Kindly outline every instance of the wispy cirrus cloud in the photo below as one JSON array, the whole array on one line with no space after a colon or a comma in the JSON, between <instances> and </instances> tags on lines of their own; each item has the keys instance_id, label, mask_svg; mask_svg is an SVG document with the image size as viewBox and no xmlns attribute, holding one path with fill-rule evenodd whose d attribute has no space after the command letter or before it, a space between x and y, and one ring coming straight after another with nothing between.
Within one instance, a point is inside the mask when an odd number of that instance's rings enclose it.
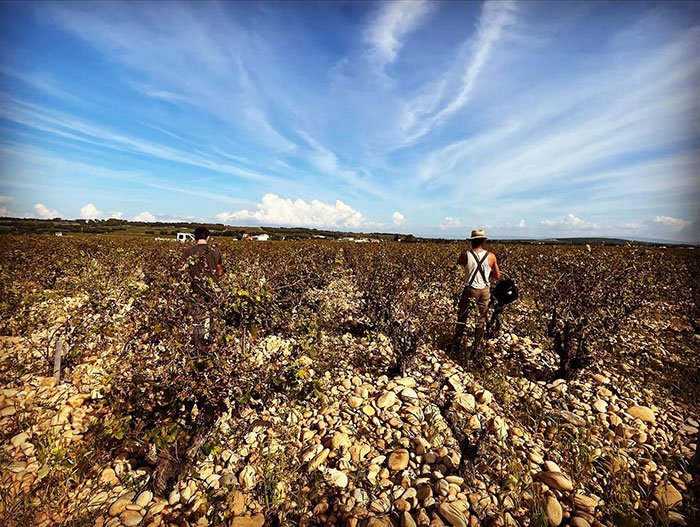
<instances>
[{"instance_id":1,"label":"wispy cirrus cloud","mask_svg":"<svg viewBox=\"0 0 700 527\"><path fill-rule=\"evenodd\" d=\"M403 45L403 40L421 21L432 9L431 3L426 0L393 0L388 2L381 3L379 9L370 25L365 29L364 41L369 48L374 60L380 69L396 60L398 54Z\"/></svg>"},{"instance_id":2,"label":"wispy cirrus cloud","mask_svg":"<svg viewBox=\"0 0 700 527\"><path fill-rule=\"evenodd\" d=\"M246 71L243 49L253 41L228 13L214 5L199 5L179 4L166 11L153 4L129 5L104 4L78 7L67 5L48 7L44 12L53 22L82 39L130 71L129 85L148 96L171 101L185 102L234 127L245 130L249 135L270 148L286 151L296 146L274 126L261 99L261 93Z\"/></svg>"},{"instance_id":3,"label":"wispy cirrus cloud","mask_svg":"<svg viewBox=\"0 0 700 527\"><path fill-rule=\"evenodd\" d=\"M275 178L265 175L222 161L215 155L182 151L176 148L141 139L110 130L65 113L54 111L25 101L8 99L0 103L0 117L7 119L31 128L76 141L116 150L147 155L160 159L177 163L196 166L246 179L274 181Z\"/></svg>"},{"instance_id":4,"label":"wispy cirrus cloud","mask_svg":"<svg viewBox=\"0 0 700 527\"><path fill-rule=\"evenodd\" d=\"M32 176L48 178L48 176L66 178L76 178L80 183L90 179L101 179L109 181L111 185L120 183L138 194L150 189L155 189L171 195L181 195L198 199L203 202L220 202L241 205L247 204L248 200L238 198L227 193L215 192L199 186L188 185L184 182L175 183L163 178L156 177L143 170L124 170L108 168L100 164L75 160L38 147L7 145L0 147L4 160L5 166L18 174L18 181L9 181L5 183L11 187L21 187L25 185L19 179L28 179Z\"/></svg>"},{"instance_id":5,"label":"wispy cirrus cloud","mask_svg":"<svg viewBox=\"0 0 700 527\"><path fill-rule=\"evenodd\" d=\"M187 4L53 3L28 13L12 6L13 31L0 32L1 57L0 138L3 162L0 192L17 200L3 208L27 211L39 202L76 215L87 202L130 218L147 211L155 218L190 216L211 221L216 211L248 212L249 221L272 217L260 211L261 196L269 194L333 206L340 201L362 216L363 225L399 229L392 210L408 218L414 234L458 235L476 225L518 236L546 236L576 227L610 235L697 238L700 103L695 95L700 78L700 28L686 4L589 4L488 2L480 3L421 2L315 6L314 16L298 4L194 3ZM665 217L692 223L661 221L651 219Z\"/></svg>"},{"instance_id":6,"label":"wispy cirrus cloud","mask_svg":"<svg viewBox=\"0 0 700 527\"><path fill-rule=\"evenodd\" d=\"M572 195L590 197L585 206L591 213L649 206L661 196L677 199L676 189L690 190L687 202L698 197L698 185L693 175L700 166L697 151L673 147L700 135L697 120L693 118L700 110L694 87L700 78L700 63L692 50L700 44L698 30L689 30L637 62L629 60L623 64L609 58L619 68L615 75L607 75L607 65L567 80L558 79L558 87L542 88L549 93L544 104L534 100L531 93L516 97L503 107L504 113L495 112L496 123L480 132L441 148L428 155L418 169L415 181L418 188L452 189L456 203L475 195L492 202L501 202L509 196L518 196L521 201L533 194L547 197L551 205L558 202L565 212ZM613 97L614 93L626 93L623 99ZM674 174L669 178L660 178L659 173ZM652 151L656 154L644 156L639 154Z\"/></svg>"},{"instance_id":7,"label":"wispy cirrus cloud","mask_svg":"<svg viewBox=\"0 0 700 527\"><path fill-rule=\"evenodd\" d=\"M480 17L478 22L476 35L470 47L471 51L469 58L463 66L464 70L461 76L460 82L451 98L431 113L424 115L420 122L410 119L410 123L415 123L414 129L409 129L403 145L410 144L428 133L435 127L464 107L471 98L480 74L487 62L494 47L502 37L509 24L513 23L517 9L517 3L511 0L487 0L483 5ZM415 108L416 104L419 108L424 108L425 96L421 96L414 103L409 105L407 111L412 114L424 112ZM436 85L435 95L429 105L434 108L436 100L445 92L444 82Z\"/></svg>"}]
</instances>

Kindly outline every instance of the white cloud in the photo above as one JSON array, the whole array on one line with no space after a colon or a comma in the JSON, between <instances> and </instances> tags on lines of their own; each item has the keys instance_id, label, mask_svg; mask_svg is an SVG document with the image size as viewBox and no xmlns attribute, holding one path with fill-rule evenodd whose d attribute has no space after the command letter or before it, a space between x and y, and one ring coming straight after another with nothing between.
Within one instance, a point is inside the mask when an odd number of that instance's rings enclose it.
<instances>
[{"instance_id":1,"label":"white cloud","mask_svg":"<svg viewBox=\"0 0 700 527\"><path fill-rule=\"evenodd\" d=\"M112 219L122 219L123 217L123 212L111 212L108 216Z\"/></svg>"},{"instance_id":2,"label":"white cloud","mask_svg":"<svg viewBox=\"0 0 700 527\"><path fill-rule=\"evenodd\" d=\"M463 227L462 222L458 218L450 217L446 217L438 227L442 230L453 230Z\"/></svg>"},{"instance_id":3,"label":"white cloud","mask_svg":"<svg viewBox=\"0 0 700 527\"><path fill-rule=\"evenodd\" d=\"M685 220L668 216L655 216L651 219L653 223L659 224L669 228L675 231L680 231L690 226L692 222Z\"/></svg>"},{"instance_id":4,"label":"white cloud","mask_svg":"<svg viewBox=\"0 0 700 527\"><path fill-rule=\"evenodd\" d=\"M402 38L416 28L423 17L430 12L431 6L429 2L420 0L412 1L395 1L382 4L379 14L374 21L367 29L364 36L364 40L369 46L379 66L383 68L387 64L395 60L403 44Z\"/></svg>"},{"instance_id":5,"label":"white cloud","mask_svg":"<svg viewBox=\"0 0 700 527\"><path fill-rule=\"evenodd\" d=\"M478 132L429 154L417 171L419 183L453 191L453 205L475 197L493 202L504 196L526 191L549 198L555 207L568 207L566 201L578 203L579 213L601 217L615 210L618 221L638 221L629 216L663 201L676 204L697 189L698 156L695 150L677 151L632 162L627 160L648 149L668 150L669 146L688 141L698 135L698 126L691 116L697 114L696 80L700 74L700 62L691 50L697 49L700 33L697 29L680 34L666 45L656 47L637 60L637 51L621 56L601 57L602 65L585 72L544 83L536 89L516 94L504 104L490 124ZM560 198L549 190L564 181L581 189L582 193L572 193L573 198ZM474 196L473 181L490 180L490 185ZM520 200L514 204L518 213L526 212ZM623 99L614 95L625 92ZM603 64L615 64L614 69Z\"/></svg>"},{"instance_id":6,"label":"white cloud","mask_svg":"<svg viewBox=\"0 0 700 527\"><path fill-rule=\"evenodd\" d=\"M526 223L524 219L521 219L521 220L513 224L508 225L507 227L513 229L523 229L527 227Z\"/></svg>"},{"instance_id":7,"label":"white cloud","mask_svg":"<svg viewBox=\"0 0 700 527\"><path fill-rule=\"evenodd\" d=\"M142 222L154 222L156 221L156 217L148 211L145 211L138 214L133 217L133 221Z\"/></svg>"},{"instance_id":8,"label":"white cloud","mask_svg":"<svg viewBox=\"0 0 700 527\"><path fill-rule=\"evenodd\" d=\"M471 98L478 78L491 53L494 46L501 38L506 27L513 22L515 12L517 8L516 3L510 0L489 0L484 3L478 25L476 38L472 46L472 52L469 60L465 66L458 92L454 98L435 114L427 118L417 130L408 137L406 142L410 143L430 132L433 127L465 106ZM444 88L442 84L435 84L441 95ZM426 96L422 96L419 104L424 104L423 100Z\"/></svg>"},{"instance_id":9,"label":"white cloud","mask_svg":"<svg viewBox=\"0 0 700 527\"><path fill-rule=\"evenodd\" d=\"M191 215L174 214L168 213L155 213L155 221L162 222L190 222L196 220L196 217Z\"/></svg>"},{"instance_id":10,"label":"white cloud","mask_svg":"<svg viewBox=\"0 0 700 527\"><path fill-rule=\"evenodd\" d=\"M10 214L9 210L4 206L0 206L0 216L9 216ZM0 195L0 203L4 203L8 202L12 200L12 198L8 196Z\"/></svg>"},{"instance_id":11,"label":"white cloud","mask_svg":"<svg viewBox=\"0 0 700 527\"><path fill-rule=\"evenodd\" d=\"M228 223L233 222L251 222L263 224L272 224L296 226L342 227L357 228L369 225L361 213L338 199L333 205L314 200L308 203L301 199L294 201L290 199L284 199L272 193L263 195L261 202L256 205L257 210L249 211L245 209L231 213L223 212L216 215L217 220Z\"/></svg>"},{"instance_id":12,"label":"white cloud","mask_svg":"<svg viewBox=\"0 0 700 527\"><path fill-rule=\"evenodd\" d=\"M455 112L465 105L469 100L480 72L489 57L492 48L498 41L507 25L511 23L516 6L514 2L506 0L489 0L484 4L479 24L477 38L474 44L472 57L465 70L462 79L462 85L457 97L453 100L434 117L436 121Z\"/></svg>"},{"instance_id":13,"label":"white cloud","mask_svg":"<svg viewBox=\"0 0 700 527\"><path fill-rule=\"evenodd\" d=\"M392 216L393 224L395 226L400 226L404 224L405 224L405 216L401 213L397 211L395 212L394 212Z\"/></svg>"},{"instance_id":14,"label":"white cloud","mask_svg":"<svg viewBox=\"0 0 700 527\"><path fill-rule=\"evenodd\" d=\"M98 210L94 204L88 203L80 209L80 217L83 219L96 219L102 215L102 211Z\"/></svg>"},{"instance_id":15,"label":"white cloud","mask_svg":"<svg viewBox=\"0 0 700 527\"><path fill-rule=\"evenodd\" d=\"M275 178L255 172L221 160L219 156L214 156L200 152L186 151L113 131L80 119L73 116L7 96L0 105L0 116L7 119L60 137L93 145L97 145L119 151L142 154L183 164L200 167L215 171L234 175L242 178L263 181L277 181Z\"/></svg>"},{"instance_id":16,"label":"white cloud","mask_svg":"<svg viewBox=\"0 0 700 527\"><path fill-rule=\"evenodd\" d=\"M541 220L541 225L552 229L566 231L589 229L598 229L597 225L583 220L577 217L573 213L569 213L568 215L562 218L546 220Z\"/></svg>"},{"instance_id":17,"label":"white cloud","mask_svg":"<svg viewBox=\"0 0 700 527\"><path fill-rule=\"evenodd\" d=\"M617 225L617 228L624 230L635 231L644 229L645 227L643 224L635 222L628 222Z\"/></svg>"},{"instance_id":18,"label":"white cloud","mask_svg":"<svg viewBox=\"0 0 700 527\"><path fill-rule=\"evenodd\" d=\"M42 218L52 218L59 217L60 213L55 209L51 209L40 203L33 205L37 215Z\"/></svg>"},{"instance_id":19,"label":"white cloud","mask_svg":"<svg viewBox=\"0 0 700 527\"><path fill-rule=\"evenodd\" d=\"M204 3L195 7L184 4L165 13L161 6L143 3L138 5L121 5L117 17L111 7L95 6L80 8L66 4L45 9L45 14L55 24L92 45L116 63L134 72L148 95L175 102L181 99L227 123L246 129L250 137L278 151L288 151L296 146L273 127L280 117L272 118L265 90L269 85L258 86L258 76L266 78L266 68L271 69L267 56L272 53L266 39L248 38L249 32L239 25L240 21L229 15L217 4ZM249 75L245 68L248 60L255 69L255 75ZM160 22L156 26L149 21L156 19Z\"/></svg>"},{"instance_id":20,"label":"white cloud","mask_svg":"<svg viewBox=\"0 0 700 527\"><path fill-rule=\"evenodd\" d=\"M161 99L166 101L171 102L187 101L187 98L183 96L166 90L162 90L156 89L148 85L135 82L132 85L135 89L147 96L158 99Z\"/></svg>"}]
</instances>

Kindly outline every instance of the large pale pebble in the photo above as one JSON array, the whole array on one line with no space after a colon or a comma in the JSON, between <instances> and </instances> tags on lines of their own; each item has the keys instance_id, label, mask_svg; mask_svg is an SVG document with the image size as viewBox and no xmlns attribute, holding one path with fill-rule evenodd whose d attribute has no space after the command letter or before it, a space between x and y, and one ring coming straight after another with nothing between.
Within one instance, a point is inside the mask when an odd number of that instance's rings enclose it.
<instances>
[{"instance_id":1,"label":"large pale pebble","mask_svg":"<svg viewBox=\"0 0 700 527\"><path fill-rule=\"evenodd\" d=\"M670 483L665 483L656 488L654 495L659 502L670 508L674 508L680 506L682 502L682 496L678 490Z\"/></svg>"},{"instance_id":2,"label":"large pale pebble","mask_svg":"<svg viewBox=\"0 0 700 527\"><path fill-rule=\"evenodd\" d=\"M453 527L468 527L468 517L458 509L451 503L441 503L438 507L438 511L443 518Z\"/></svg>"},{"instance_id":3,"label":"large pale pebble","mask_svg":"<svg viewBox=\"0 0 700 527\"><path fill-rule=\"evenodd\" d=\"M655 423L655 415L653 411L649 407L645 406L638 405L627 408L626 412L633 417L645 422L651 423Z\"/></svg>"},{"instance_id":4,"label":"large pale pebble","mask_svg":"<svg viewBox=\"0 0 700 527\"><path fill-rule=\"evenodd\" d=\"M26 442L29 436L27 432L21 432L13 437L11 440L11 444L15 447L19 447L21 445L25 442Z\"/></svg>"},{"instance_id":5,"label":"large pale pebble","mask_svg":"<svg viewBox=\"0 0 700 527\"><path fill-rule=\"evenodd\" d=\"M545 506L548 523L549 527L557 527L561 524L563 517L563 511L561 506L558 500L553 496L547 496Z\"/></svg>"},{"instance_id":6,"label":"large pale pebble","mask_svg":"<svg viewBox=\"0 0 700 527\"><path fill-rule=\"evenodd\" d=\"M169 505L173 505L177 504L180 500L180 492L177 490L173 490L170 494L168 498L168 501Z\"/></svg>"},{"instance_id":7,"label":"large pale pebble","mask_svg":"<svg viewBox=\"0 0 700 527\"><path fill-rule=\"evenodd\" d=\"M124 498L119 498L111 505L108 512L110 516L117 516L121 514L131 502L130 499Z\"/></svg>"},{"instance_id":8,"label":"large pale pebble","mask_svg":"<svg viewBox=\"0 0 700 527\"><path fill-rule=\"evenodd\" d=\"M391 453L388 459L388 465L390 470L397 471L404 470L408 466L409 458L409 452L405 449L398 449Z\"/></svg>"},{"instance_id":9,"label":"large pale pebble","mask_svg":"<svg viewBox=\"0 0 700 527\"><path fill-rule=\"evenodd\" d=\"M251 517L234 517L231 523L231 527L262 527L265 521L265 517L261 514L256 515Z\"/></svg>"},{"instance_id":10,"label":"large pale pebble","mask_svg":"<svg viewBox=\"0 0 700 527\"><path fill-rule=\"evenodd\" d=\"M381 394L378 398L376 403L378 408L387 408L392 406L396 403L397 399L395 393L392 391L386 391Z\"/></svg>"},{"instance_id":11,"label":"large pale pebble","mask_svg":"<svg viewBox=\"0 0 700 527\"><path fill-rule=\"evenodd\" d=\"M548 471L540 473L540 479L546 484L550 487L559 490L565 491L569 491L573 490L573 485L570 479L564 474L560 472L553 472Z\"/></svg>"},{"instance_id":12,"label":"large pale pebble","mask_svg":"<svg viewBox=\"0 0 700 527\"><path fill-rule=\"evenodd\" d=\"M132 510L125 510L120 516L120 520L124 526L128 527L132 527L137 525L141 522L143 518L140 512Z\"/></svg>"},{"instance_id":13,"label":"large pale pebble","mask_svg":"<svg viewBox=\"0 0 700 527\"><path fill-rule=\"evenodd\" d=\"M144 491L139 494L134 502L137 505L141 507L146 507L153 497L153 493L149 491Z\"/></svg>"}]
</instances>

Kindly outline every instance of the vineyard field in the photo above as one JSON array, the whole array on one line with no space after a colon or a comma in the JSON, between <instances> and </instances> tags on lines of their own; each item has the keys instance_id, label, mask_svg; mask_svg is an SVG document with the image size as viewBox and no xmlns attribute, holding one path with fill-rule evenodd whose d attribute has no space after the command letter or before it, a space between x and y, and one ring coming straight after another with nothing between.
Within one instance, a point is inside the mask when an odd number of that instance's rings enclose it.
<instances>
[{"instance_id":1,"label":"vineyard field","mask_svg":"<svg viewBox=\"0 0 700 527\"><path fill-rule=\"evenodd\" d=\"M700 409L700 256L690 247L490 244L503 273L516 282L520 297L489 324L485 348L474 356L469 349L476 314L471 314L461 350L451 348L464 272L456 263L464 243L359 243L321 240L255 242L213 238L223 257L224 274L205 297L193 294L180 244L134 236L79 234L61 237L42 235L0 236L0 524L10 526L275 526L576 526L698 525L700 521L698 432Z\"/></svg>"}]
</instances>

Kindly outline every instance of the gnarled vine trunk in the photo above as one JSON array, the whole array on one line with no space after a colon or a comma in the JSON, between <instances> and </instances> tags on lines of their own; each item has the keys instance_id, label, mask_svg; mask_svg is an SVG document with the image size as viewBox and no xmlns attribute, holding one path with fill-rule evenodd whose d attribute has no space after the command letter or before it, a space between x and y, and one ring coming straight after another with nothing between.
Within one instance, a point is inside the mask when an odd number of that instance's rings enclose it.
<instances>
[{"instance_id":1,"label":"gnarled vine trunk","mask_svg":"<svg viewBox=\"0 0 700 527\"><path fill-rule=\"evenodd\" d=\"M172 451L166 456L159 456L155 470L151 479L151 488L155 495L162 496L171 491L179 475L184 472L192 465L201 449L204 445L219 415L216 407L205 405L194 421L191 434L183 453L179 456Z\"/></svg>"}]
</instances>

